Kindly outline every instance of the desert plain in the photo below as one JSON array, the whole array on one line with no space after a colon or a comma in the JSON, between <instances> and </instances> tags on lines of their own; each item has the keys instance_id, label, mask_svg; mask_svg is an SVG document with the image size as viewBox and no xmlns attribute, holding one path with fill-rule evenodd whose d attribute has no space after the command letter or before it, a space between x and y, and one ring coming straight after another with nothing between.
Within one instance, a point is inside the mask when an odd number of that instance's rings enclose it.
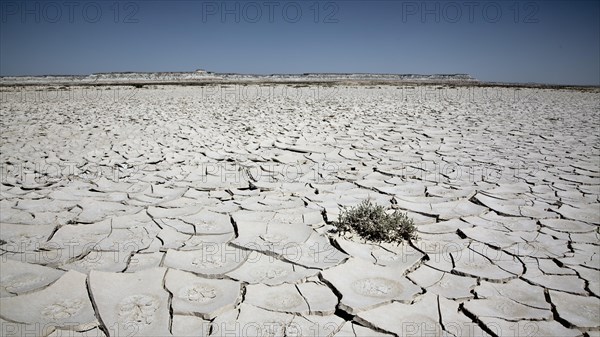
<instances>
[{"instance_id":1,"label":"desert plain","mask_svg":"<svg viewBox=\"0 0 600 337\"><path fill-rule=\"evenodd\" d=\"M600 336L600 91L596 89L427 84L287 83L239 83L198 85L12 85L3 87L0 125L2 178L0 196L0 323L2 336L568 336ZM371 242L336 231L335 223L341 211L368 199L393 211L405 212L416 224L418 239L399 244Z\"/></svg>"}]
</instances>

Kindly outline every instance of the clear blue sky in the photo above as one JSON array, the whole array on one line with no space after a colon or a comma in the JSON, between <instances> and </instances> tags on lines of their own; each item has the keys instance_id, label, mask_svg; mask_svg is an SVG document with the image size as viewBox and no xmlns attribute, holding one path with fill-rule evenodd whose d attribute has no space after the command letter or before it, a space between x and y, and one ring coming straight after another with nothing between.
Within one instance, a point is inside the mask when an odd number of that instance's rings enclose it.
<instances>
[{"instance_id":1,"label":"clear blue sky","mask_svg":"<svg viewBox=\"0 0 600 337\"><path fill-rule=\"evenodd\" d=\"M0 75L82 74L116 71L188 71L199 68L220 72L263 73L347 72L396 73L467 73L481 80L492 81L600 85L600 2L595 0L541 1L358 1L181 1L174 0L114 1L14 1L0 0Z\"/></svg>"}]
</instances>

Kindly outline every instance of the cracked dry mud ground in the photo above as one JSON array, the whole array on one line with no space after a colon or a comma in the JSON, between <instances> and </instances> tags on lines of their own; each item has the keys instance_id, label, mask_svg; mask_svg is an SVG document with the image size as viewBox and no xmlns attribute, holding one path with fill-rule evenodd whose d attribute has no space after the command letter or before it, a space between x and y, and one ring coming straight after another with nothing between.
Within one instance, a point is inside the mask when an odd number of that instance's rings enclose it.
<instances>
[{"instance_id":1,"label":"cracked dry mud ground","mask_svg":"<svg viewBox=\"0 0 600 337\"><path fill-rule=\"evenodd\" d=\"M0 207L0 322L3 336L129 336L206 335L311 336L600 336L600 190L599 93L591 91L500 88L463 88L463 95L435 96L449 88L424 87L426 95L403 95L404 87L335 87L327 97L280 95L259 98L208 94L200 87L160 86L141 89L123 99L108 94L124 87L98 87L104 94L91 97L74 95L67 100L4 100L1 111L1 162L3 166ZM407 212L417 223L420 240L402 245L370 243L334 234L331 224L344 206L353 206L366 199ZM34 97L39 87L19 89Z\"/></svg>"}]
</instances>

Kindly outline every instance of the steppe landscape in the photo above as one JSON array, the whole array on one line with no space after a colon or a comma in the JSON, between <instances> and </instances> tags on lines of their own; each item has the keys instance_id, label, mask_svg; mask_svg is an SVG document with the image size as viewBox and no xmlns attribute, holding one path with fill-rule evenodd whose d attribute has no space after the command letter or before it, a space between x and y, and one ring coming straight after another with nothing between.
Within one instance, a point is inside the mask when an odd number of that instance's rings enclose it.
<instances>
[{"instance_id":1,"label":"steppe landscape","mask_svg":"<svg viewBox=\"0 0 600 337\"><path fill-rule=\"evenodd\" d=\"M2 336L593 336L600 337L600 89L481 85L449 82L416 84L389 82L239 82L186 85L106 83L102 85L28 83L23 85L3 81L0 126L2 175L0 201L0 320ZM391 210L404 211L416 224L419 239L399 244L370 242L337 232L334 222L342 210L368 199Z\"/></svg>"}]
</instances>

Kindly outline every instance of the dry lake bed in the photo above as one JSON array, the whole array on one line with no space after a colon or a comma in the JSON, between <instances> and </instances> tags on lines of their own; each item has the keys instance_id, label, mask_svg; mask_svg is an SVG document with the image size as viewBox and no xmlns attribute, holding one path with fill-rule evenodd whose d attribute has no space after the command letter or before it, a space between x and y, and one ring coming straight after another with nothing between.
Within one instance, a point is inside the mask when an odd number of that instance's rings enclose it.
<instances>
[{"instance_id":1,"label":"dry lake bed","mask_svg":"<svg viewBox=\"0 0 600 337\"><path fill-rule=\"evenodd\" d=\"M54 86L3 86L0 126L2 175L0 199L0 320L2 336L582 336L600 336L600 95L599 89L454 86L448 85L395 85L237 83L199 86L156 85ZM367 242L357 237L340 236L333 225L343 207L352 207L366 200L407 213L417 225L418 239L400 244Z\"/></svg>"}]
</instances>

